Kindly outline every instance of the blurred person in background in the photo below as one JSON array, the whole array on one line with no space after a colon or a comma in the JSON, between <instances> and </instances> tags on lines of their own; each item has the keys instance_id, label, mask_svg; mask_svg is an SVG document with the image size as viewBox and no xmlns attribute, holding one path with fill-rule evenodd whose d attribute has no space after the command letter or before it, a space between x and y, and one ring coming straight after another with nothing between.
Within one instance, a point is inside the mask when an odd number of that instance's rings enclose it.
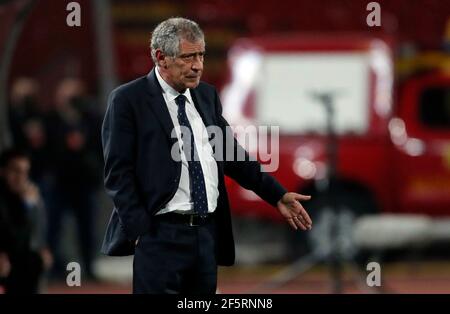
<instances>
[{"instance_id":1,"label":"blurred person in background","mask_svg":"<svg viewBox=\"0 0 450 314\"><path fill-rule=\"evenodd\" d=\"M164 21L155 28L151 41L151 55L156 66L148 75L116 88L111 94L102 129L102 135L105 164L105 187L115 205L106 233L102 251L110 255L129 255L134 253L133 274L133 293L174 293L215 294L217 285L217 265L233 265L235 257L230 212L223 175L228 175L246 188L252 190L270 204L275 207L294 229L310 230L312 221L298 200L309 200L308 196L289 192L274 178L262 170L259 162L249 160L249 156L231 135L227 123L221 114L221 105L216 89L211 85L201 82L205 49L204 35L197 23L183 18L174 18ZM206 125L219 127L224 137L216 150L223 152L231 147L226 156L246 156L245 161L230 160L223 155L216 161L208 141ZM176 161L171 153L177 140L182 147L181 161ZM177 126L185 127L173 137Z\"/></svg>"},{"instance_id":2,"label":"blurred person in background","mask_svg":"<svg viewBox=\"0 0 450 314\"><path fill-rule=\"evenodd\" d=\"M29 174L31 165L29 157L21 150L12 148L3 152L0 158L0 284L6 293L19 294L38 293L43 273L51 266L52 256L46 245L45 237L46 223L46 217L45 208L37 186L30 181Z\"/></svg>"},{"instance_id":3,"label":"blurred person in background","mask_svg":"<svg viewBox=\"0 0 450 314\"><path fill-rule=\"evenodd\" d=\"M47 193L49 170L48 158L49 152L47 122L47 117L46 113L38 100L39 90L39 84L34 78L22 77L14 81L11 88L9 110L9 122L14 146L26 150L29 154L33 166L30 173L31 178L39 187L46 200Z\"/></svg>"},{"instance_id":4,"label":"blurred person in background","mask_svg":"<svg viewBox=\"0 0 450 314\"><path fill-rule=\"evenodd\" d=\"M95 109L94 103L86 96L84 82L75 78L65 78L56 89L55 107L50 116L48 123L50 137L52 169L54 173L54 183L52 190L51 204L49 208L49 219L48 240L55 257L55 261L52 275L57 278L65 275L65 261L61 249L60 240L62 236L61 232L64 222L65 214L70 210L76 219L77 231L84 275L90 280L96 279L93 269L93 250L96 243L94 229L97 192L101 182L102 166L101 162L100 129L101 120Z\"/></svg>"},{"instance_id":5,"label":"blurred person in background","mask_svg":"<svg viewBox=\"0 0 450 314\"><path fill-rule=\"evenodd\" d=\"M27 141L24 128L27 121L35 115L37 107L39 87L37 81L31 78L26 77L22 77L15 80L11 86L9 110L9 122L13 141L17 147L23 147L27 146Z\"/></svg>"}]
</instances>

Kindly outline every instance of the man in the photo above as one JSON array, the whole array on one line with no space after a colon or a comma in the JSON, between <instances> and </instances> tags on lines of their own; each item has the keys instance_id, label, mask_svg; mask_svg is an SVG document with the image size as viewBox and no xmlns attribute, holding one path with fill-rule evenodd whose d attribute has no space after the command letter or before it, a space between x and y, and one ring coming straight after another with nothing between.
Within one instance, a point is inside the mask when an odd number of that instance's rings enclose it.
<instances>
[{"instance_id":1,"label":"man","mask_svg":"<svg viewBox=\"0 0 450 314\"><path fill-rule=\"evenodd\" d=\"M64 78L58 86L55 95L55 107L49 116L49 138L53 158L51 164L54 177L54 183L51 187L52 194L49 199L48 214L48 242L55 258L53 267L50 276L55 279L63 279L66 275L66 262L61 242L62 228L69 212L74 216L83 269L84 279L97 280L93 267L95 239L96 195L102 179L101 171L100 130L101 118L91 109L95 107L86 95L84 83L80 79L74 78Z\"/></svg>"},{"instance_id":2,"label":"man","mask_svg":"<svg viewBox=\"0 0 450 314\"><path fill-rule=\"evenodd\" d=\"M39 282L43 271L49 267L52 262L52 258L45 244L45 216L44 207L37 187L29 181L30 162L28 156L20 150L9 149L0 156L0 278L0 285L4 288L5 292L14 294L33 293L39 292Z\"/></svg>"},{"instance_id":3,"label":"man","mask_svg":"<svg viewBox=\"0 0 450 314\"><path fill-rule=\"evenodd\" d=\"M111 93L102 129L102 135L105 163L105 186L114 203L114 208L104 240L102 251L110 255L128 255L134 253L133 276L133 293L215 293L217 282L217 265L233 265L235 256L230 213L223 175L231 177L244 187L252 190L266 201L276 207L294 229L300 228L306 230L311 228L311 219L297 200L306 200L310 197L287 192L275 179L262 171L259 162L249 161L248 155L232 136L226 136L221 149L224 155L229 155L227 140L232 142L232 155L246 154L246 162L214 157L206 128L215 125L226 134L230 133L229 125L221 115L222 110L218 94L214 87L200 81L205 53L205 44L203 32L195 22L181 18L171 18L159 24L153 32L151 42L151 54L156 67L146 76L121 86ZM174 147L182 150L180 161L173 157Z\"/></svg>"}]
</instances>

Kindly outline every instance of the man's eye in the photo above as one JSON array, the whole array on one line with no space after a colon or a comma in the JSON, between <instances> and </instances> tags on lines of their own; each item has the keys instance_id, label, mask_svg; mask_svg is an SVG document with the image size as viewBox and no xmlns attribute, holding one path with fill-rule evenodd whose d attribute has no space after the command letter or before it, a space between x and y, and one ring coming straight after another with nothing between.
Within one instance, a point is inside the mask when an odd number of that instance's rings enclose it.
<instances>
[{"instance_id":1,"label":"man's eye","mask_svg":"<svg viewBox=\"0 0 450 314\"><path fill-rule=\"evenodd\" d=\"M202 59L204 58L205 53L193 53L195 54L181 55L180 57L182 60L187 61L193 61L196 56L198 55L199 58Z\"/></svg>"},{"instance_id":2,"label":"man's eye","mask_svg":"<svg viewBox=\"0 0 450 314\"><path fill-rule=\"evenodd\" d=\"M192 59L192 55L183 55L181 56L180 57L180 58L186 61L188 61Z\"/></svg>"}]
</instances>

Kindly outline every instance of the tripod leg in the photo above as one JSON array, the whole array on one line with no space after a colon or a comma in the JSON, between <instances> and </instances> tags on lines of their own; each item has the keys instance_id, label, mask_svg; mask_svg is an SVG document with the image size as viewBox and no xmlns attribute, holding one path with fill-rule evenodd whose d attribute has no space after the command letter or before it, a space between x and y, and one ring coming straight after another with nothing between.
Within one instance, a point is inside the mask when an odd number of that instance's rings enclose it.
<instances>
[{"instance_id":1,"label":"tripod leg","mask_svg":"<svg viewBox=\"0 0 450 314\"><path fill-rule=\"evenodd\" d=\"M257 288L252 291L252 293L260 292L270 290L274 290L284 285L293 280L310 269L319 262L324 260L326 256L322 250L317 250L306 256L299 259L290 265L286 267L274 275L273 277L259 285Z\"/></svg>"}]
</instances>

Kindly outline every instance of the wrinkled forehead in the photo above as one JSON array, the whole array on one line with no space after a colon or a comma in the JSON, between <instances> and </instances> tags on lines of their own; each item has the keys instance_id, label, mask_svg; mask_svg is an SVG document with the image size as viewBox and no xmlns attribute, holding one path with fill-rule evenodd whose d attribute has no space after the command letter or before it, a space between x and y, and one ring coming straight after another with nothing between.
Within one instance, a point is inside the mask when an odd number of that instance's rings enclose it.
<instances>
[{"instance_id":1,"label":"wrinkled forehead","mask_svg":"<svg viewBox=\"0 0 450 314\"><path fill-rule=\"evenodd\" d=\"M203 40L193 42L185 39L181 39L180 44L180 54L193 53L200 52L204 52L205 50L205 44Z\"/></svg>"}]
</instances>

